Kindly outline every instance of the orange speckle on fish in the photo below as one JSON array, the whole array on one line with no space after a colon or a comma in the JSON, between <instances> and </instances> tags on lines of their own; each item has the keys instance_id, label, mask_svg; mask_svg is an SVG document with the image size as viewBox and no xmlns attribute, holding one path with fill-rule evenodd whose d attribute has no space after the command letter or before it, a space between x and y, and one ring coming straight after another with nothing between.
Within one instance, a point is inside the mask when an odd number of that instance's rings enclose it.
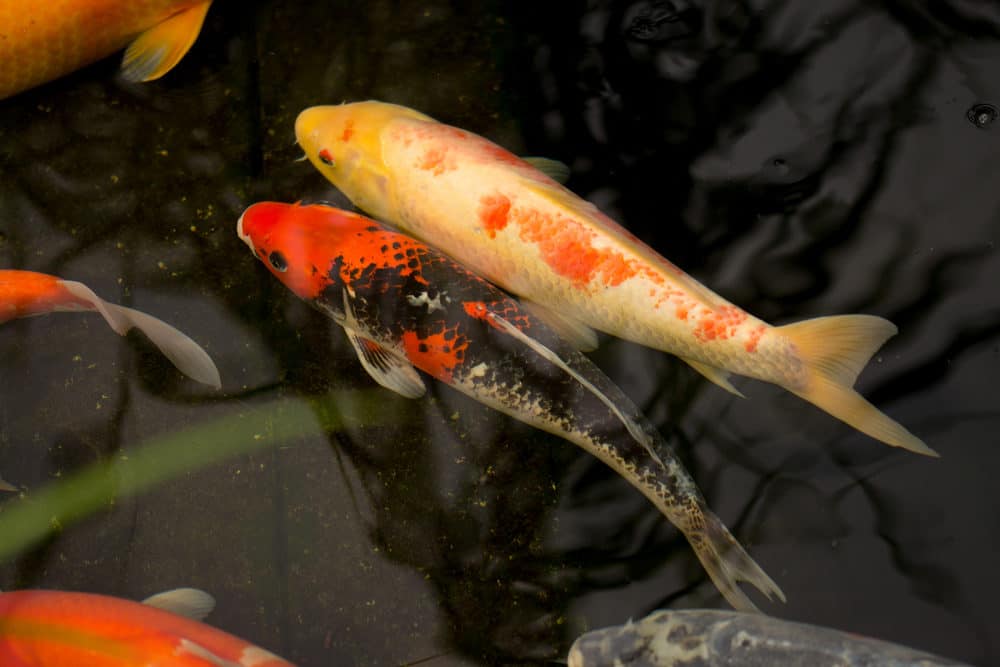
<instances>
[{"instance_id":1,"label":"orange speckle on fish","mask_svg":"<svg viewBox=\"0 0 1000 667\"><path fill-rule=\"evenodd\" d=\"M450 169L446 161L446 152L443 148L433 147L426 150L416 163L416 167L421 170L430 171L436 176L441 174Z\"/></svg>"},{"instance_id":2,"label":"orange speckle on fish","mask_svg":"<svg viewBox=\"0 0 1000 667\"><path fill-rule=\"evenodd\" d=\"M495 238L497 232L504 229L508 223L508 215L511 205L510 199L500 193L493 195L489 195L483 196L480 200L479 217L490 238Z\"/></svg>"},{"instance_id":3,"label":"orange speckle on fish","mask_svg":"<svg viewBox=\"0 0 1000 667\"><path fill-rule=\"evenodd\" d=\"M340 138L342 142L348 142L351 138L354 133L354 121L349 119L345 123L343 132Z\"/></svg>"},{"instance_id":4,"label":"orange speckle on fish","mask_svg":"<svg viewBox=\"0 0 1000 667\"><path fill-rule=\"evenodd\" d=\"M744 322L748 317L746 312L732 305L728 305L712 310L708 310L700 319L693 333L697 339L703 341L718 340L726 340L733 336L738 326Z\"/></svg>"},{"instance_id":5,"label":"orange speckle on fish","mask_svg":"<svg viewBox=\"0 0 1000 667\"><path fill-rule=\"evenodd\" d=\"M401 341L408 358L414 365L440 380L447 382L451 382L455 367L462 363L469 341L462 335L455 335L453 328L422 337L412 330L403 332Z\"/></svg>"},{"instance_id":6,"label":"orange speckle on fish","mask_svg":"<svg viewBox=\"0 0 1000 667\"><path fill-rule=\"evenodd\" d=\"M747 341L744 346L748 353L754 353L756 350L760 340L767 328L765 325L760 325L751 332Z\"/></svg>"}]
</instances>

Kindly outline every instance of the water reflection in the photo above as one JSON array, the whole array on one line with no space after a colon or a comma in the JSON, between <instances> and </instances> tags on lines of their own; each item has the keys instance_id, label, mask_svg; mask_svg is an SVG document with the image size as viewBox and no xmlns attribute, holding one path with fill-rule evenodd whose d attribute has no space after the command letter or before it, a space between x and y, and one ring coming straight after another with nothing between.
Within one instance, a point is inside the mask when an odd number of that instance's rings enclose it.
<instances>
[{"instance_id":1,"label":"water reflection","mask_svg":"<svg viewBox=\"0 0 1000 667\"><path fill-rule=\"evenodd\" d=\"M896 2L889 10L866 3L596 2L541 6L375 0L365 11L322 3L215 3L200 39L176 71L152 87L117 84L110 60L0 104L0 264L81 279L105 297L176 323L214 355L225 383L219 395L187 381L135 334L122 341L98 321L69 315L14 322L0 327L0 363L8 380L0 392L0 476L31 492L97 458L120 455L151 437L270 400L372 388L342 336L258 268L232 230L238 213L253 199L344 201L296 157L291 122L306 105L373 98L403 103L527 153L561 159L574 168L569 185L727 298L766 319L779 321L861 310L889 317L902 331L861 379L862 392L943 452L940 462L921 461L881 448L761 384L740 385L750 400L734 400L660 354L607 339L593 357L673 441L711 504L789 595L789 604L768 610L792 619L858 631L981 665L998 661L994 555L1000 535L982 508L995 504L997 410L991 372L998 364L996 219L997 123L978 128L966 115L978 104L997 105L1000 19L987 4ZM333 406L346 425L201 470L96 514L0 568L0 587L30 586L90 590L132 598L179 585L200 586L220 599L213 623L303 664L393 664L441 654L431 665L542 661L562 655L578 632L640 616L658 606L718 604L680 536L621 479L571 446L507 421L437 385L431 398L413 404L388 396L374 415L344 400Z\"/></svg>"}]
</instances>

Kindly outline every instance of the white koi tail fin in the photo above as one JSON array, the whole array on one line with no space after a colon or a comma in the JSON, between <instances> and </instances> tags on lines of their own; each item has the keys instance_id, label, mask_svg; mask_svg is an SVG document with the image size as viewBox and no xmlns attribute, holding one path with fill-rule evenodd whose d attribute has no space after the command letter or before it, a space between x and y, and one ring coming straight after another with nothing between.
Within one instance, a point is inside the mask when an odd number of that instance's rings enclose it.
<instances>
[{"instance_id":1,"label":"white koi tail fin","mask_svg":"<svg viewBox=\"0 0 1000 667\"><path fill-rule=\"evenodd\" d=\"M698 532L687 537L699 560L713 582L724 597L736 610L754 612L760 611L739 587L738 582L744 581L754 586L770 600L773 595L785 603L785 595L777 585L750 556L716 515L706 508L702 508L704 523Z\"/></svg>"},{"instance_id":2,"label":"white koi tail fin","mask_svg":"<svg viewBox=\"0 0 1000 667\"><path fill-rule=\"evenodd\" d=\"M221 379L217 368L205 350L185 334L168 324L154 317L136 310L107 302L96 295L92 290L81 283L73 281L62 281L63 286L76 297L90 302L117 334L125 335L133 326L143 332L158 349L183 373L194 380L212 386L217 389L221 387Z\"/></svg>"},{"instance_id":3,"label":"white koi tail fin","mask_svg":"<svg viewBox=\"0 0 1000 667\"><path fill-rule=\"evenodd\" d=\"M777 331L795 345L806 368L808 378L804 388L798 389L785 386L788 390L860 431L891 446L904 448L923 455L938 456L936 452L901 425L876 408L852 388L859 373L885 341L898 331L894 324L882 318L866 315L846 315L816 318L779 327Z\"/></svg>"}]
</instances>

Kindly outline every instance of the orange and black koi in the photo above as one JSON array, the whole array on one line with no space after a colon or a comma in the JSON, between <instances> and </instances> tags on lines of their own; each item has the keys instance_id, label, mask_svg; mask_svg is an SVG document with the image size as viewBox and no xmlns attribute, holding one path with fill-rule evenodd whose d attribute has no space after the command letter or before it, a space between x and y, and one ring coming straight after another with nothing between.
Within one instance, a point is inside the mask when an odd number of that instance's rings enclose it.
<instances>
[{"instance_id":1,"label":"orange and black koi","mask_svg":"<svg viewBox=\"0 0 1000 667\"><path fill-rule=\"evenodd\" d=\"M420 397L426 388L417 368L483 403L528 424L571 441L605 462L645 495L685 534L713 581L733 607L756 609L737 584L747 580L768 596L785 597L711 511L696 486L666 442L627 397L593 363L505 293L419 241L389 229L361 215L321 205L305 206L266 202L253 205L242 214L236 231L284 285L343 326L365 369L378 383L407 397Z\"/></svg>"}]
</instances>

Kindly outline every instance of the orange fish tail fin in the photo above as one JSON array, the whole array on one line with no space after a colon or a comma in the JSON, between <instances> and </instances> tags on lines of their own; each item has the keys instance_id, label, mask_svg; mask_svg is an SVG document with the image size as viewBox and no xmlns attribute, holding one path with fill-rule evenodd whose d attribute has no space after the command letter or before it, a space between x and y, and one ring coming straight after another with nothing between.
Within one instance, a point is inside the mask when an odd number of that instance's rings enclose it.
<instances>
[{"instance_id":1,"label":"orange fish tail fin","mask_svg":"<svg viewBox=\"0 0 1000 667\"><path fill-rule=\"evenodd\" d=\"M704 523L696 533L687 536L699 560L713 582L728 602L737 610L751 612L759 611L755 605L739 587L737 582L744 581L754 586L770 600L774 595L783 602L787 599L778 586L750 556L716 515L705 507L701 511Z\"/></svg>"},{"instance_id":2,"label":"orange fish tail fin","mask_svg":"<svg viewBox=\"0 0 1000 667\"><path fill-rule=\"evenodd\" d=\"M807 379L804 388L784 387L788 390L860 431L891 446L904 448L919 454L938 456L936 452L901 425L875 407L852 388L859 373L885 341L898 331L894 324L882 318L868 315L847 315L816 318L779 327L776 330L794 344L807 370Z\"/></svg>"}]
</instances>

